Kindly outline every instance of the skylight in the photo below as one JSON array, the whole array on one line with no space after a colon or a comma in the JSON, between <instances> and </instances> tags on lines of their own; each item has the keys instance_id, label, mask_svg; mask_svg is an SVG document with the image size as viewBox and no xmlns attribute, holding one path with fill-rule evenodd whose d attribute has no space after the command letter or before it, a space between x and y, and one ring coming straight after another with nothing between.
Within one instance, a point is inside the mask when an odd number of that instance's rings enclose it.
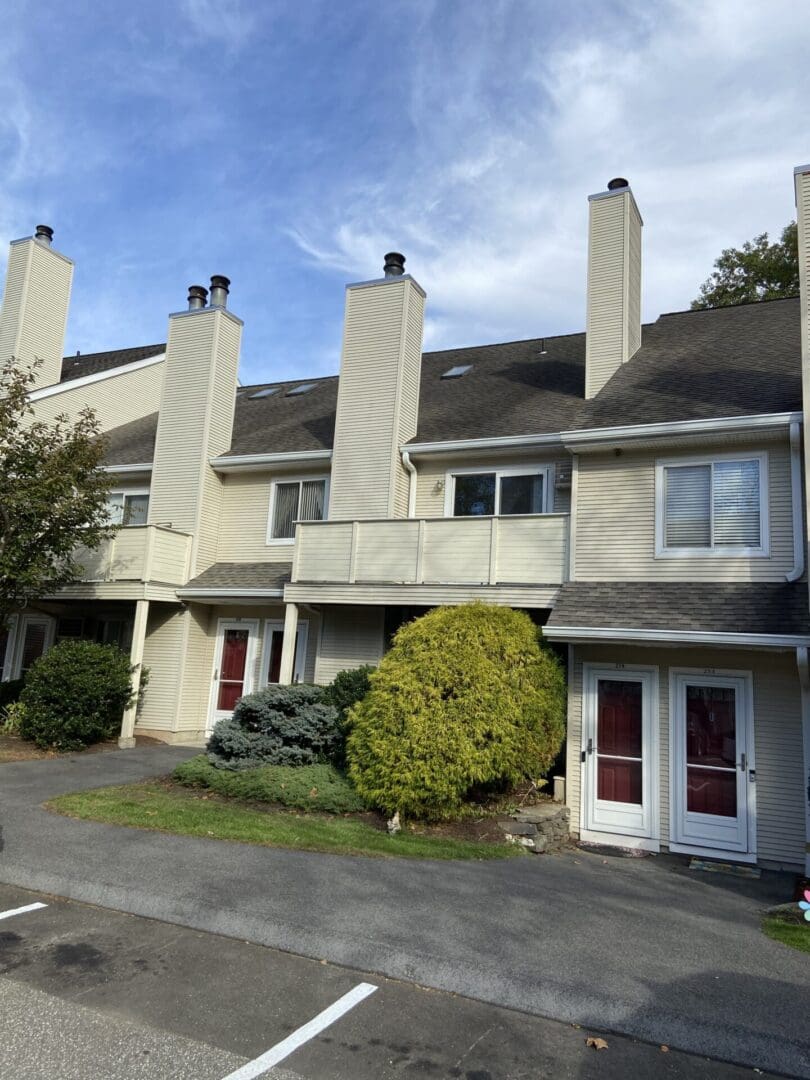
<instances>
[{"instance_id":1,"label":"skylight","mask_svg":"<svg viewBox=\"0 0 810 1080\"><path fill-rule=\"evenodd\" d=\"M460 378L472 369L472 364L468 365L461 365L455 366L442 374L441 379L447 379Z\"/></svg>"},{"instance_id":2,"label":"skylight","mask_svg":"<svg viewBox=\"0 0 810 1080\"><path fill-rule=\"evenodd\" d=\"M304 383L290 389L286 392L286 396L298 396L310 392L315 387L316 383Z\"/></svg>"},{"instance_id":3,"label":"skylight","mask_svg":"<svg viewBox=\"0 0 810 1080\"><path fill-rule=\"evenodd\" d=\"M279 387L267 387L249 395L249 399L259 399L268 397L278 392Z\"/></svg>"}]
</instances>

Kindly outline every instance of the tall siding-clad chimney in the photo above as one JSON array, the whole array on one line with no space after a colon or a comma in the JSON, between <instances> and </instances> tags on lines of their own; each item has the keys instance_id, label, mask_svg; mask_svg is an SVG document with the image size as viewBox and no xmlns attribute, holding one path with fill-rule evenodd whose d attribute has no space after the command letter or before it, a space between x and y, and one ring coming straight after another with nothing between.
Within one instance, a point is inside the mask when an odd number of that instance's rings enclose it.
<instances>
[{"instance_id":1,"label":"tall siding-clad chimney","mask_svg":"<svg viewBox=\"0 0 810 1080\"><path fill-rule=\"evenodd\" d=\"M641 344L641 232L643 223L630 187L624 178L616 178L609 182L607 191L589 197L589 227L586 336L586 398L594 397L620 367L632 357Z\"/></svg>"},{"instance_id":2,"label":"tall siding-clad chimney","mask_svg":"<svg viewBox=\"0 0 810 1080\"><path fill-rule=\"evenodd\" d=\"M404 273L404 257L395 252L387 254L384 278L347 286L343 340L329 500L329 519L406 517L408 512L408 476L401 462L400 446L416 434L418 414L425 293L412 277Z\"/></svg>"},{"instance_id":3,"label":"tall siding-clad chimney","mask_svg":"<svg viewBox=\"0 0 810 1080\"><path fill-rule=\"evenodd\" d=\"M805 482L810 481L810 439L807 432L807 419L810 415L810 164L797 167L794 171L794 179L797 215L798 255L800 286L801 363L802 367L803 410L805 419L804 452ZM807 516L806 536L810 538L810 501L805 508ZM806 554L810 559L810 550Z\"/></svg>"},{"instance_id":4,"label":"tall siding-clad chimney","mask_svg":"<svg viewBox=\"0 0 810 1080\"><path fill-rule=\"evenodd\" d=\"M34 389L60 382L65 333L73 275L73 262L52 248L53 229L44 225L38 225L34 236L11 242L3 301L0 310L0 363L13 357L25 364L31 365L36 358L43 362L36 368Z\"/></svg>"}]
</instances>

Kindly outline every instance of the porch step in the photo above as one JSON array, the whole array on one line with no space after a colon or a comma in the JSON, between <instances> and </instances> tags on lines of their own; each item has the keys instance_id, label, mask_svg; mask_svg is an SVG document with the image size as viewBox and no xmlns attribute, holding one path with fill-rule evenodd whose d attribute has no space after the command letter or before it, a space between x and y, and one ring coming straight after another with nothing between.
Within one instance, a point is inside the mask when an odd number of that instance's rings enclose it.
<instances>
[{"instance_id":1,"label":"porch step","mask_svg":"<svg viewBox=\"0 0 810 1080\"><path fill-rule=\"evenodd\" d=\"M751 879L761 879L761 869L754 866L713 861L697 858L691 858L688 869L707 872L720 873Z\"/></svg>"}]
</instances>

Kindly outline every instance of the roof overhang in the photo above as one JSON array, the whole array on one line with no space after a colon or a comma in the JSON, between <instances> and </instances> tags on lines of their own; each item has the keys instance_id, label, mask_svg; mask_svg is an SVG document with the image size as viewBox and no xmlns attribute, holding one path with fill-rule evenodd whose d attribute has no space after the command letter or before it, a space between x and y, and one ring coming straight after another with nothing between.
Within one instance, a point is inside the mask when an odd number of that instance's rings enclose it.
<instances>
[{"instance_id":1,"label":"roof overhang","mask_svg":"<svg viewBox=\"0 0 810 1080\"><path fill-rule=\"evenodd\" d=\"M573 643L585 642L598 643L606 641L620 643L702 645L731 647L791 649L810 646L810 635L781 635L773 634L667 630L669 629L605 628L545 625L542 629L543 635L549 639Z\"/></svg>"},{"instance_id":2,"label":"roof overhang","mask_svg":"<svg viewBox=\"0 0 810 1080\"><path fill-rule=\"evenodd\" d=\"M783 412L777 413L714 418L587 429L563 432L560 437L566 448L573 452L580 452L620 446L642 446L646 441L672 437L691 436L718 436L750 433L754 435L763 431L783 429L787 431L792 423L802 423L802 412Z\"/></svg>"},{"instance_id":3,"label":"roof overhang","mask_svg":"<svg viewBox=\"0 0 810 1080\"><path fill-rule=\"evenodd\" d=\"M332 451L328 449L323 450L239 455L223 455L209 459L211 467L216 471L222 473L266 470L274 467L294 465L303 466L330 462L332 457Z\"/></svg>"},{"instance_id":4,"label":"roof overhang","mask_svg":"<svg viewBox=\"0 0 810 1080\"><path fill-rule=\"evenodd\" d=\"M117 475L121 475L151 473L154 465L150 462L148 463L140 463L120 465L105 465L100 467L100 471Z\"/></svg>"},{"instance_id":5,"label":"roof overhang","mask_svg":"<svg viewBox=\"0 0 810 1080\"><path fill-rule=\"evenodd\" d=\"M176 594L180 599L200 602L225 603L235 601L243 601L258 602L283 599L283 587L262 589L236 586L228 588L202 587L198 588L181 588L176 590Z\"/></svg>"},{"instance_id":6,"label":"roof overhang","mask_svg":"<svg viewBox=\"0 0 810 1080\"><path fill-rule=\"evenodd\" d=\"M411 457L418 456L440 455L466 451L489 450L506 450L548 446L552 447L562 445L562 435L558 433L543 433L540 434L426 442L416 442L403 444L400 450L408 452Z\"/></svg>"}]
</instances>

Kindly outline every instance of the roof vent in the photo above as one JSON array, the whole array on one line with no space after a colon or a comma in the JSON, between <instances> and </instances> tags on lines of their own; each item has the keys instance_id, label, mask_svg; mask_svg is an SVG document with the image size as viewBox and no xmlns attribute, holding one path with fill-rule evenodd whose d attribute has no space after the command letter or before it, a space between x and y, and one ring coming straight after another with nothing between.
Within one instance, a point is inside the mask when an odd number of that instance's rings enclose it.
<instances>
[{"instance_id":1,"label":"roof vent","mask_svg":"<svg viewBox=\"0 0 810 1080\"><path fill-rule=\"evenodd\" d=\"M208 291L205 287L197 285L190 285L188 292L188 310L190 311L202 309L206 306Z\"/></svg>"},{"instance_id":2,"label":"roof vent","mask_svg":"<svg viewBox=\"0 0 810 1080\"><path fill-rule=\"evenodd\" d=\"M311 391L315 387L316 383L304 383L292 388L287 391L285 396L297 396L305 394Z\"/></svg>"},{"instance_id":3,"label":"roof vent","mask_svg":"<svg viewBox=\"0 0 810 1080\"><path fill-rule=\"evenodd\" d=\"M385 277L394 277L404 275L405 256L397 252L389 252L384 257L384 271Z\"/></svg>"},{"instance_id":4,"label":"roof vent","mask_svg":"<svg viewBox=\"0 0 810 1080\"><path fill-rule=\"evenodd\" d=\"M49 226L40 224L36 226L35 230L34 239L48 246L51 246L54 230Z\"/></svg>"},{"instance_id":5,"label":"roof vent","mask_svg":"<svg viewBox=\"0 0 810 1080\"><path fill-rule=\"evenodd\" d=\"M607 185L607 190L612 191L629 187L629 183L628 180L622 177L617 177L610 180Z\"/></svg>"},{"instance_id":6,"label":"roof vent","mask_svg":"<svg viewBox=\"0 0 810 1080\"><path fill-rule=\"evenodd\" d=\"M279 387L274 386L272 387L267 387L259 390L249 395L250 400L266 398L275 394L279 391Z\"/></svg>"},{"instance_id":7,"label":"roof vent","mask_svg":"<svg viewBox=\"0 0 810 1080\"><path fill-rule=\"evenodd\" d=\"M215 275L211 277L210 304L211 307L217 307L226 308L227 304L227 298L229 293L230 279L222 275Z\"/></svg>"},{"instance_id":8,"label":"roof vent","mask_svg":"<svg viewBox=\"0 0 810 1080\"><path fill-rule=\"evenodd\" d=\"M470 365L458 365L453 367L441 375L441 379L453 379L462 377L470 371L473 365L469 364Z\"/></svg>"}]
</instances>

